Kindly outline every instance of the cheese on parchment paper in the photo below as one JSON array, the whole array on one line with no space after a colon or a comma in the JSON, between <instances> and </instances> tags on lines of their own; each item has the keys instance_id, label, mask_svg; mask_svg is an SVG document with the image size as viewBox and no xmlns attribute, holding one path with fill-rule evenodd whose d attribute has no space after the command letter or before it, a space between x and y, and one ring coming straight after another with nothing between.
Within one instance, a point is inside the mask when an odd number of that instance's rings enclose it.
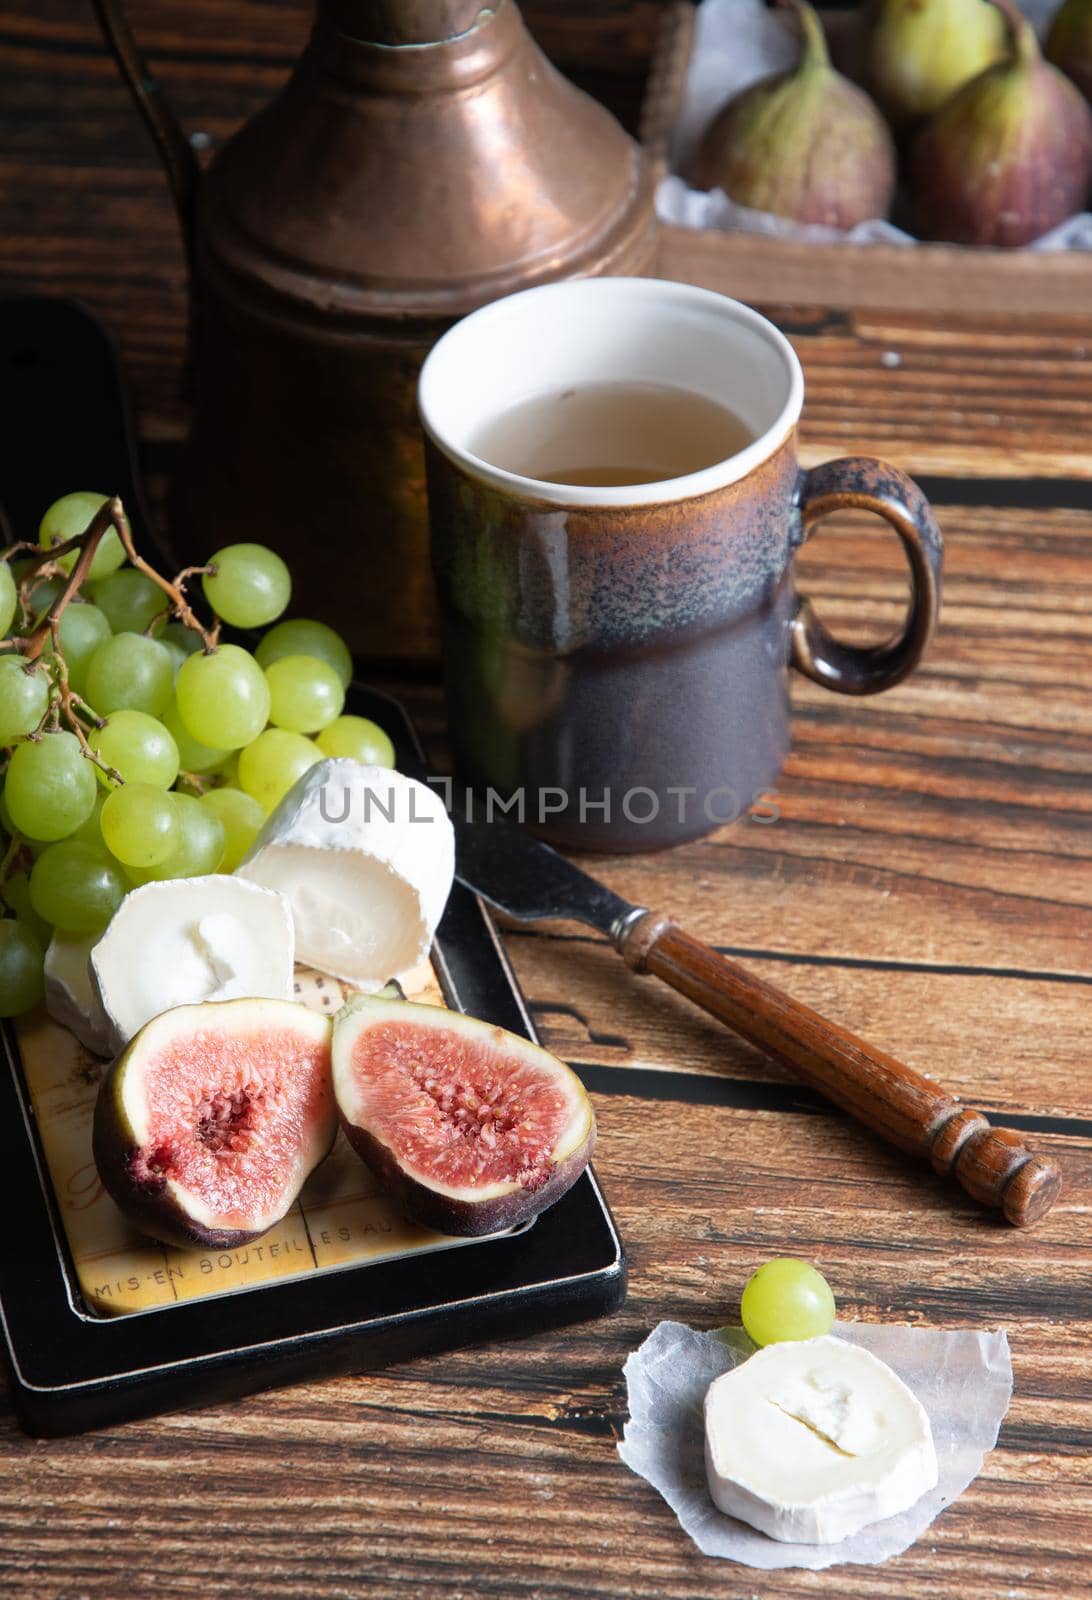
<instances>
[{"instance_id":1,"label":"cheese on parchment paper","mask_svg":"<svg viewBox=\"0 0 1092 1600\"><path fill-rule=\"evenodd\" d=\"M780 1541L835 1544L871 1523L906 1510L937 1483L938 1467L928 1415L910 1390L885 1362L862 1348L827 1334L813 1339L772 1343L711 1383L705 1399L706 1466L711 1496L718 1508Z\"/></svg>"}]
</instances>

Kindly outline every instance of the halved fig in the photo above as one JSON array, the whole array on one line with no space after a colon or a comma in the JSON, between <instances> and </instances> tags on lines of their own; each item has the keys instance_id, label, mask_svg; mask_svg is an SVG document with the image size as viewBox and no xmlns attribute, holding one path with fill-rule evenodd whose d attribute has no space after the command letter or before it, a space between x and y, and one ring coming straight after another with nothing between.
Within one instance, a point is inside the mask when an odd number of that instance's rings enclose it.
<instances>
[{"instance_id":1,"label":"halved fig","mask_svg":"<svg viewBox=\"0 0 1092 1600\"><path fill-rule=\"evenodd\" d=\"M327 1016L286 1000L241 999L177 1007L147 1022L113 1064L101 1084L94 1118L93 1153L102 1182L121 1209L145 1232L168 1243L233 1248L269 1230L286 1215L309 1174L330 1151L338 1124L330 1074L330 1022Z\"/></svg>"},{"instance_id":2,"label":"halved fig","mask_svg":"<svg viewBox=\"0 0 1092 1600\"><path fill-rule=\"evenodd\" d=\"M344 1130L353 1147L414 1220L446 1234L477 1236L508 1229L542 1212L570 1188L589 1161L595 1141L595 1116L582 1084L569 1067L539 1047L496 1026L436 1007L378 996L352 997L333 1019L333 1087Z\"/></svg>"}]
</instances>

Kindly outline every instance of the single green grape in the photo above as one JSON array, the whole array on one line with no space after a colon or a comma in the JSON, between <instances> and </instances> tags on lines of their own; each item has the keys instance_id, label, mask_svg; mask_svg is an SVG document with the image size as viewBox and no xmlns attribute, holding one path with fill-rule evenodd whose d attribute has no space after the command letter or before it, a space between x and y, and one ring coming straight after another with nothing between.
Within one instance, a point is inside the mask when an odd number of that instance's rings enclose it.
<instances>
[{"instance_id":1,"label":"single green grape","mask_svg":"<svg viewBox=\"0 0 1092 1600\"><path fill-rule=\"evenodd\" d=\"M352 680L353 670L352 658L347 645L337 632L325 624L315 620L302 618L284 621L269 630L261 639L256 649L256 659L263 668L267 668L276 660L293 655L305 655L326 661L337 672L343 687L347 689Z\"/></svg>"},{"instance_id":2,"label":"single green grape","mask_svg":"<svg viewBox=\"0 0 1092 1600\"><path fill-rule=\"evenodd\" d=\"M0 637L5 636L9 631L14 620L17 608L17 589L10 562L4 561L0 563Z\"/></svg>"},{"instance_id":3,"label":"single green grape","mask_svg":"<svg viewBox=\"0 0 1092 1600\"><path fill-rule=\"evenodd\" d=\"M270 721L276 727L302 733L313 733L329 724L341 713L345 692L337 673L330 664L313 657L297 655L281 657L264 669L270 690Z\"/></svg>"},{"instance_id":4,"label":"single green grape","mask_svg":"<svg viewBox=\"0 0 1092 1600\"><path fill-rule=\"evenodd\" d=\"M771 1260L758 1269L747 1282L741 1299L741 1315L744 1328L754 1343L760 1346L775 1342L809 1339L829 1332L835 1318L835 1301L828 1282L812 1265L798 1258L784 1257Z\"/></svg>"},{"instance_id":5,"label":"single green grape","mask_svg":"<svg viewBox=\"0 0 1092 1600\"><path fill-rule=\"evenodd\" d=\"M219 817L225 831L225 851L219 870L225 873L232 873L246 855L265 820L265 813L257 800L237 788L221 787L207 792L200 797L201 803Z\"/></svg>"},{"instance_id":6,"label":"single green grape","mask_svg":"<svg viewBox=\"0 0 1092 1600\"><path fill-rule=\"evenodd\" d=\"M170 701L174 682L174 668L169 652L158 641L136 633L123 632L108 639L98 647L91 659L86 676L86 700L101 717L119 710L138 710L157 717Z\"/></svg>"},{"instance_id":7,"label":"single green grape","mask_svg":"<svg viewBox=\"0 0 1092 1600\"><path fill-rule=\"evenodd\" d=\"M352 715L341 715L316 735L315 742L326 757L347 757L362 763L388 768L395 767L395 752L392 742L384 730L372 720Z\"/></svg>"},{"instance_id":8,"label":"single green grape","mask_svg":"<svg viewBox=\"0 0 1092 1600\"><path fill-rule=\"evenodd\" d=\"M240 752L238 770L238 785L259 803L266 814L270 813L302 774L322 758L314 743L300 734L271 727Z\"/></svg>"},{"instance_id":9,"label":"single green grape","mask_svg":"<svg viewBox=\"0 0 1092 1600\"><path fill-rule=\"evenodd\" d=\"M71 600L62 612L58 625L60 647L68 673L69 683L74 692L82 698L86 698L88 669L92 658L99 647L111 638L111 627L105 615L96 605Z\"/></svg>"},{"instance_id":10,"label":"single green grape","mask_svg":"<svg viewBox=\"0 0 1092 1600\"><path fill-rule=\"evenodd\" d=\"M194 739L182 721L176 701L172 700L161 714L161 720L174 739L179 751L180 767L181 772L203 774L208 773L228 757L228 751L207 746Z\"/></svg>"},{"instance_id":11,"label":"single green grape","mask_svg":"<svg viewBox=\"0 0 1092 1600\"><path fill-rule=\"evenodd\" d=\"M226 831L222 820L198 798L176 791L172 796L180 831L179 843L165 860L149 868L126 867L126 874L131 883L138 885L154 880L190 877L218 872L226 850Z\"/></svg>"},{"instance_id":12,"label":"single green grape","mask_svg":"<svg viewBox=\"0 0 1092 1600\"><path fill-rule=\"evenodd\" d=\"M2 899L15 916L34 936L44 951L48 946L52 932L50 925L37 915L30 900L29 873L19 870L8 874L2 885Z\"/></svg>"},{"instance_id":13,"label":"single green grape","mask_svg":"<svg viewBox=\"0 0 1092 1600\"><path fill-rule=\"evenodd\" d=\"M50 842L64 839L89 816L93 809L96 791L94 765L83 756L77 737L67 730L44 734L39 740L21 742L15 746L9 762L4 790L9 816L16 831L32 839Z\"/></svg>"},{"instance_id":14,"label":"single green grape","mask_svg":"<svg viewBox=\"0 0 1092 1600\"><path fill-rule=\"evenodd\" d=\"M5 848L8 839L18 837L22 848L35 856L48 846L49 841L34 839L20 833L11 819L7 804L4 787L0 787L0 828L7 839L0 839L0 848ZM0 890L0 900L4 897Z\"/></svg>"},{"instance_id":15,"label":"single green grape","mask_svg":"<svg viewBox=\"0 0 1092 1600\"><path fill-rule=\"evenodd\" d=\"M35 862L30 879L31 902L38 915L65 933L89 934L105 927L117 909L129 886L120 867L103 848L70 838L50 846Z\"/></svg>"},{"instance_id":16,"label":"single green grape","mask_svg":"<svg viewBox=\"0 0 1092 1600\"><path fill-rule=\"evenodd\" d=\"M29 1010L41 1000L44 992L43 962L44 958L43 948L30 930L23 922L11 918L0 921L0 1017L15 1017Z\"/></svg>"},{"instance_id":17,"label":"single green grape","mask_svg":"<svg viewBox=\"0 0 1092 1600\"><path fill-rule=\"evenodd\" d=\"M101 814L102 838L109 852L125 866L143 868L155 866L165 861L182 843L182 830L178 818L175 795L149 784L127 783L107 795Z\"/></svg>"},{"instance_id":18,"label":"single green grape","mask_svg":"<svg viewBox=\"0 0 1092 1600\"><path fill-rule=\"evenodd\" d=\"M85 533L92 519L108 497L92 492L78 491L59 498L47 509L40 523L38 543L43 550ZM115 528L109 527L101 539L87 575L92 580L104 578L118 569L126 559L125 552ZM77 550L59 558L59 564L67 574L71 572L78 557Z\"/></svg>"},{"instance_id":19,"label":"single green grape","mask_svg":"<svg viewBox=\"0 0 1092 1600\"><path fill-rule=\"evenodd\" d=\"M210 560L216 571L203 577L203 590L208 603L223 620L233 626L243 628L261 627L272 622L284 612L291 595L291 577L286 564L274 551L256 543L240 543L220 549Z\"/></svg>"},{"instance_id":20,"label":"single green grape","mask_svg":"<svg viewBox=\"0 0 1092 1600\"><path fill-rule=\"evenodd\" d=\"M112 713L101 727L89 733L89 744L102 760L117 771L125 782L142 782L166 789L176 781L179 769L179 754L177 746L169 731L160 721L144 712L126 709ZM100 782L106 787L110 783L105 774L95 768Z\"/></svg>"},{"instance_id":21,"label":"single green grape","mask_svg":"<svg viewBox=\"0 0 1092 1600\"><path fill-rule=\"evenodd\" d=\"M50 690L49 678L40 663L28 664L22 655L6 653L0 656L0 746L9 745L35 731L41 722L49 706Z\"/></svg>"},{"instance_id":22,"label":"single green grape","mask_svg":"<svg viewBox=\"0 0 1092 1600\"><path fill-rule=\"evenodd\" d=\"M143 573L131 568L124 568L90 586L90 597L106 616L114 633L129 632L143 634L154 620L158 618L156 631L161 632L166 622L166 614L169 602L163 591Z\"/></svg>"},{"instance_id":23,"label":"single green grape","mask_svg":"<svg viewBox=\"0 0 1092 1600\"><path fill-rule=\"evenodd\" d=\"M177 707L183 723L193 738L210 747L232 750L248 744L258 736L268 721L270 694L265 675L253 656L238 646L224 643L215 652L192 655L180 668L175 687Z\"/></svg>"}]
</instances>

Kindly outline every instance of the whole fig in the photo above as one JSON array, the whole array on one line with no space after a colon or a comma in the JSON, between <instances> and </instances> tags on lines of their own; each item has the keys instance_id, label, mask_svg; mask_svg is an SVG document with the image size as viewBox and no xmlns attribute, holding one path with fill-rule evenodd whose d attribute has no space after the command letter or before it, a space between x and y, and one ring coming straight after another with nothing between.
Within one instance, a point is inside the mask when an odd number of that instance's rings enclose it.
<instances>
[{"instance_id":1,"label":"whole fig","mask_svg":"<svg viewBox=\"0 0 1092 1600\"><path fill-rule=\"evenodd\" d=\"M789 0L799 14L803 38L802 58L794 70L764 79L743 91L721 110L705 136L690 178L700 188L721 187L737 204L800 221L848 229L865 220L888 215L894 192L897 161L890 132L868 95L832 68L821 23L807 0Z\"/></svg>"},{"instance_id":2,"label":"whole fig","mask_svg":"<svg viewBox=\"0 0 1092 1600\"><path fill-rule=\"evenodd\" d=\"M1007 32L1004 19L990 0L875 0L869 17L867 40L867 75L871 91L896 128L907 127L937 111L962 85L1005 56Z\"/></svg>"},{"instance_id":3,"label":"whole fig","mask_svg":"<svg viewBox=\"0 0 1092 1600\"><path fill-rule=\"evenodd\" d=\"M1048 59L1079 87L1088 100L1092 101L1092 0L1065 0L1054 17L1046 40L1045 53Z\"/></svg>"},{"instance_id":4,"label":"whole fig","mask_svg":"<svg viewBox=\"0 0 1092 1600\"><path fill-rule=\"evenodd\" d=\"M1008 0L1003 1L1012 36L1009 59L984 71L935 114L917 135L911 155L910 180L920 236L964 244L1018 247L1031 242L1083 207L1092 181L1092 112L1077 88L1041 55L1033 30Z\"/></svg>"}]
</instances>

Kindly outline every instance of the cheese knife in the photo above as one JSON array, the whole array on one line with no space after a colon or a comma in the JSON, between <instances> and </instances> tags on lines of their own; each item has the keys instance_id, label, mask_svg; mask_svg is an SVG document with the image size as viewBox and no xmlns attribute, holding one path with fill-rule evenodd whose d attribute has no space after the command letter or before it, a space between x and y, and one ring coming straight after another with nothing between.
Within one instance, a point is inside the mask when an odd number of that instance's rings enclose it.
<instances>
[{"instance_id":1,"label":"cheese knife","mask_svg":"<svg viewBox=\"0 0 1092 1600\"><path fill-rule=\"evenodd\" d=\"M451 814L456 833L456 877L488 904L518 922L576 920L604 934L634 973L655 976L783 1065L845 1111L902 1150L929 1161L939 1174L952 1174L973 1198L1000 1211L1014 1226L1028 1227L1046 1214L1062 1189L1058 1164L1029 1150L1016 1132L996 1127L933 1081L877 1049L687 933L667 915L626 901L547 845L502 818L485 819L468 794L456 792Z\"/></svg>"}]
</instances>

